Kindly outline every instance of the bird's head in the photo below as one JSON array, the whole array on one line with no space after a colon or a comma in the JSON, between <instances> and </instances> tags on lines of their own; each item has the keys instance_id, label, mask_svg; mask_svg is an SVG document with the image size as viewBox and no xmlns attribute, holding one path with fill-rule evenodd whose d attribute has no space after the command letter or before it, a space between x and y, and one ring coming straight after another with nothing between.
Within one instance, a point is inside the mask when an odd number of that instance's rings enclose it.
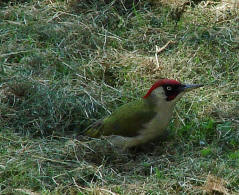
<instances>
[{"instance_id":1,"label":"bird's head","mask_svg":"<svg viewBox=\"0 0 239 195\"><path fill-rule=\"evenodd\" d=\"M161 79L152 85L152 86L147 93L143 98L146 99L153 99L157 101L167 102L171 104L176 102L187 92L200 87L204 85L196 84L183 84L175 80L167 79Z\"/></svg>"}]
</instances>

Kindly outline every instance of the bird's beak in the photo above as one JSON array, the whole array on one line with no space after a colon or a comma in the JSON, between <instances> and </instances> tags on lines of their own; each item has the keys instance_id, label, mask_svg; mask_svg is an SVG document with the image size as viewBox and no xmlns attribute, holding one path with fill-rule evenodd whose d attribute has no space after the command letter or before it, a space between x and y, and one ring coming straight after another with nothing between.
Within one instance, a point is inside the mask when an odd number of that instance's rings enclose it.
<instances>
[{"instance_id":1,"label":"bird's beak","mask_svg":"<svg viewBox=\"0 0 239 195\"><path fill-rule=\"evenodd\" d=\"M203 86L202 84L184 84L182 87L182 91L187 92L192 90Z\"/></svg>"}]
</instances>

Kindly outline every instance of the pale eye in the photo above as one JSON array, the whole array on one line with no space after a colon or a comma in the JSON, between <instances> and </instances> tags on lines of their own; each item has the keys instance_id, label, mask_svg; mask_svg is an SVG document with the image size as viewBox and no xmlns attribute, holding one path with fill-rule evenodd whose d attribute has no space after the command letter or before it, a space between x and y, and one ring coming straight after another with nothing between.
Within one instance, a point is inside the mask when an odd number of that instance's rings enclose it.
<instances>
[{"instance_id":1,"label":"pale eye","mask_svg":"<svg viewBox=\"0 0 239 195\"><path fill-rule=\"evenodd\" d=\"M171 86L167 86L166 90L167 89L169 91L173 90L172 89L172 87Z\"/></svg>"}]
</instances>

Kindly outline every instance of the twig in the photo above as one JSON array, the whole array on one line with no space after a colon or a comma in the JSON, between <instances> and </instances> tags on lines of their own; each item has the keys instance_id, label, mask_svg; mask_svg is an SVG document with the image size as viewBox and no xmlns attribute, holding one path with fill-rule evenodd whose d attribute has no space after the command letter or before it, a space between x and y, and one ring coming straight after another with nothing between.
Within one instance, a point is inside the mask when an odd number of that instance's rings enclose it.
<instances>
[{"instance_id":1,"label":"twig","mask_svg":"<svg viewBox=\"0 0 239 195\"><path fill-rule=\"evenodd\" d=\"M30 52L33 50L27 50L23 51L25 50L21 51L13 52L2 54L1 53L0 57L7 57L7 56L19 54L24 53Z\"/></svg>"},{"instance_id":2,"label":"twig","mask_svg":"<svg viewBox=\"0 0 239 195\"><path fill-rule=\"evenodd\" d=\"M156 50L155 54L156 62L156 69L160 68L159 67L158 57L157 54L158 46L156 44Z\"/></svg>"},{"instance_id":3,"label":"twig","mask_svg":"<svg viewBox=\"0 0 239 195\"><path fill-rule=\"evenodd\" d=\"M160 48L156 45L155 57L156 59L156 69L160 68L159 67L158 56L157 55L163 51L171 44L175 43L176 42L171 40L167 42L164 46Z\"/></svg>"},{"instance_id":4,"label":"twig","mask_svg":"<svg viewBox=\"0 0 239 195\"><path fill-rule=\"evenodd\" d=\"M52 159L43 157L42 156L32 155L33 158L41 159L42 160L51 162L56 163L67 165L68 165L70 164L65 162Z\"/></svg>"},{"instance_id":5,"label":"twig","mask_svg":"<svg viewBox=\"0 0 239 195\"><path fill-rule=\"evenodd\" d=\"M176 42L171 40L167 42L163 47L159 48L156 46L156 54L158 54L162 52L164 50L170 45L168 44L172 44Z\"/></svg>"},{"instance_id":6,"label":"twig","mask_svg":"<svg viewBox=\"0 0 239 195\"><path fill-rule=\"evenodd\" d=\"M181 118L176 108L175 110L176 114L180 121L182 122L183 126L185 126L184 120Z\"/></svg>"},{"instance_id":7,"label":"twig","mask_svg":"<svg viewBox=\"0 0 239 195\"><path fill-rule=\"evenodd\" d=\"M109 190L102 188L100 188L100 191L103 191L112 195L117 195L117 193L115 193ZM104 193L103 192L103 194L104 194Z\"/></svg>"},{"instance_id":8,"label":"twig","mask_svg":"<svg viewBox=\"0 0 239 195\"><path fill-rule=\"evenodd\" d=\"M80 190L85 190L89 192L92 192L92 190L78 185L73 176L72 178L73 182L76 187Z\"/></svg>"},{"instance_id":9,"label":"twig","mask_svg":"<svg viewBox=\"0 0 239 195\"><path fill-rule=\"evenodd\" d=\"M22 189L18 188L13 190L17 191L15 192L20 192L27 195L40 195L40 193L34 192L30 190L32 189Z\"/></svg>"}]
</instances>

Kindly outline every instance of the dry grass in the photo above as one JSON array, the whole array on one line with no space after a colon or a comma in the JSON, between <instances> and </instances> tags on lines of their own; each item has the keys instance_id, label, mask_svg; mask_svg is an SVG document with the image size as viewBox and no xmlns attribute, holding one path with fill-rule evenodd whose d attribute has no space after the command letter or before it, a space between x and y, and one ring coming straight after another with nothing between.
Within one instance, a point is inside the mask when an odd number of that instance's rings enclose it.
<instances>
[{"instance_id":1,"label":"dry grass","mask_svg":"<svg viewBox=\"0 0 239 195\"><path fill-rule=\"evenodd\" d=\"M1 39L0 54L1 65L0 74L0 110L1 143L0 160L0 194L166 194L200 194L204 193L235 194L239 193L239 169L238 96L239 87L238 79L239 73L238 40L238 10L227 7L220 9L220 2L189 4L178 18L173 17L185 2L173 1L150 1L111 1L71 1L49 0L33 1L1 2L0 18L2 18L0 35ZM162 77L174 78L184 82L207 84L203 88L187 95L177 106L177 111L170 125L168 136L135 150L123 151L111 145L107 138L89 139L78 135L92 122L109 114L120 105L141 97L154 81ZM164 46L170 41L174 42L159 53L155 50Z\"/></svg>"}]
</instances>

